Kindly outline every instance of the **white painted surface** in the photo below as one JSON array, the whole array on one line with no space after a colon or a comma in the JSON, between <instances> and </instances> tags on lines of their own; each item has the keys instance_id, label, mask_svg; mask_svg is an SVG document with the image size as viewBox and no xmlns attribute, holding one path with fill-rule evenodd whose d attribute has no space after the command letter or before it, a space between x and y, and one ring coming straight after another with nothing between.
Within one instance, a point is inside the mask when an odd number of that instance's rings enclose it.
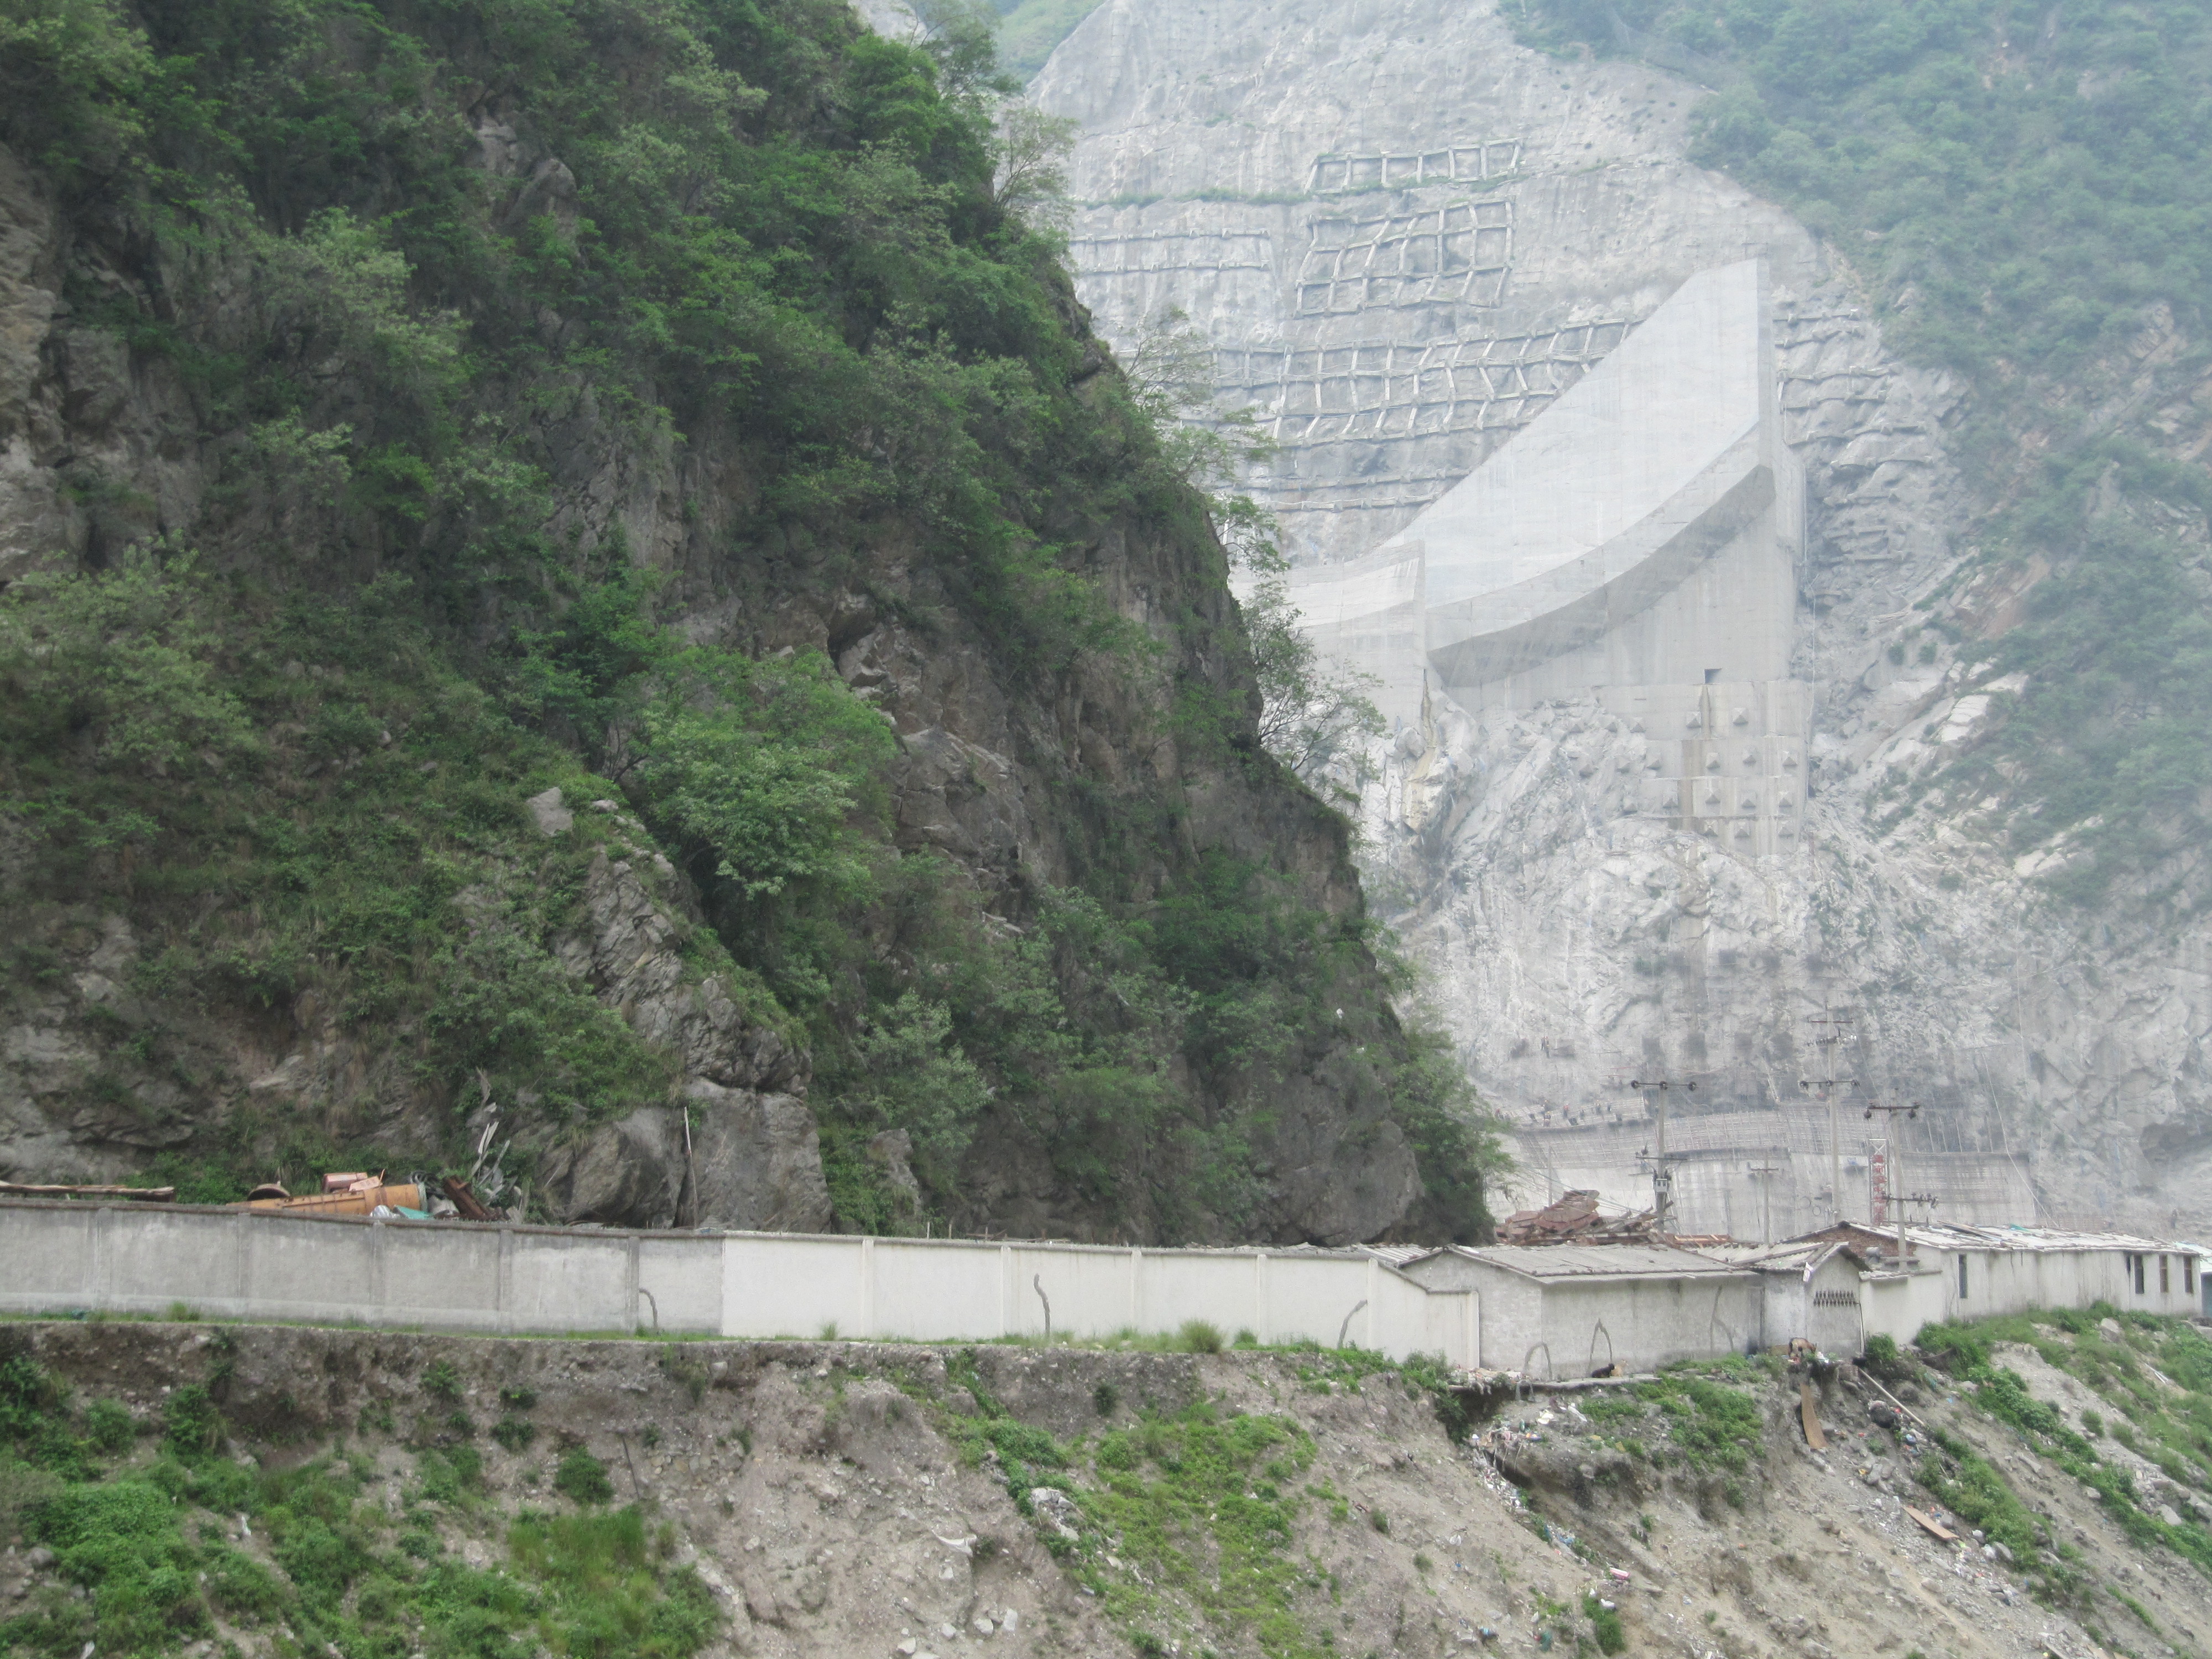
<instances>
[{"instance_id":1,"label":"white painted surface","mask_svg":"<svg viewBox=\"0 0 2212 1659\"><path fill-rule=\"evenodd\" d=\"M1761 1276L1680 1252L1593 1246L1552 1246L1517 1249L1445 1250L1407 1264L1407 1276L1432 1289L1466 1289L1480 1297L1484 1362L1492 1367L1563 1377L1582 1376L1613 1362L1636 1371L1674 1362L1740 1352L1761 1340ZM1507 1264L1516 1261L1601 1257L1620 1255L1623 1272L1538 1277ZM1678 1270L1668 1270L1663 1257L1682 1257Z\"/></svg>"},{"instance_id":2,"label":"white painted surface","mask_svg":"<svg viewBox=\"0 0 2212 1659\"><path fill-rule=\"evenodd\" d=\"M2185 1289L2186 1252L2138 1240L2141 1249L2122 1244L2066 1249L1940 1249L1916 1245L1912 1273L1869 1275L1864 1280L1867 1334L1885 1333L1900 1343L1911 1341L1927 1323L1990 1317L2049 1308L2085 1309L2102 1300L2121 1311L2187 1317L2199 1311L2200 1292ZM2143 1291L2136 1291L2130 1259L2139 1255L2144 1261ZM1966 1291L1960 1295L1959 1265L1966 1262ZM2160 1291L2160 1261L2166 1266L2166 1287Z\"/></svg>"},{"instance_id":3,"label":"white painted surface","mask_svg":"<svg viewBox=\"0 0 2212 1659\"><path fill-rule=\"evenodd\" d=\"M274 1215L222 1209L0 1201L0 1312L163 1312L179 1302L202 1316L344 1322L489 1332L658 1332L761 1338L838 1336L965 1341L1044 1334L1048 1298L1054 1335L1167 1334L1203 1319L1230 1340L1244 1330L1267 1342L1346 1340L1400 1358L1425 1352L1466 1367L1480 1362L1479 1299L1463 1290L1431 1291L1363 1251L1148 1250L1078 1245L750 1234L657 1233Z\"/></svg>"},{"instance_id":4,"label":"white painted surface","mask_svg":"<svg viewBox=\"0 0 2212 1659\"><path fill-rule=\"evenodd\" d=\"M1622 540L1758 431L1762 409L1759 264L1746 260L1692 275L1626 343L1486 462L1382 545L1379 554L1425 542L1429 604L1501 596ZM1577 595L1577 585L1552 595L1545 610ZM1739 471L1759 465L1756 446L1739 459Z\"/></svg>"}]
</instances>

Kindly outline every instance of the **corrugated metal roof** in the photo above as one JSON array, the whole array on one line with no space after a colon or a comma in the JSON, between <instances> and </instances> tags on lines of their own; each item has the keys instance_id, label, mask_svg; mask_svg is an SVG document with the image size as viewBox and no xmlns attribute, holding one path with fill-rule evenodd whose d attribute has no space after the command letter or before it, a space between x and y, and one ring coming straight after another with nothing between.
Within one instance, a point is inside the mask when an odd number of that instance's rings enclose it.
<instances>
[{"instance_id":1,"label":"corrugated metal roof","mask_svg":"<svg viewBox=\"0 0 2212 1659\"><path fill-rule=\"evenodd\" d=\"M2106 1251L2185 1253L2183 1246L2116 1232L2080 1232L2051 1228L1975 1226L1960 1224L1941 1224L1931 1225L1908 1225L1905 1231L1909 1245L1923 1249L2061 1252ZM1896 1239L1896 1227L1845 1223L1845 1230L1854 1236L1875 1241ZM1838 1230L1830 1229L1809 1237L1826 1237Z\"/></svg>"},{"instance_id":2,"label":"corrugated metal roof","mask_svg":"<svg viewBox=\"0 0 2212 1659\"><path fill-rule=\"evenodd\" d=\"M1850 1253L1857 1260L1860 1254L1848 1240L1815 1237L1773 1245L1732 1245L1699 1248L1698 1253L1764 1273L1796 1273L1808 1276L1838 1252Z\"/></svg>"},{"instance_id":3,"label":"corrugated metal roof","mask_svg":"<svg viewBox=\"0 0 2212 1659\"><path fill-rule=\"evenodd\" d=\"M1455 1253L1531 1278L1541 1279L1601 1277L1667 1279L1736 1275L1745 1268L1693 1252L1651 1244L1558 1244L1540 1246L1454 1247Z\"/></svg>"},{"instance_id":4,"label":"corrugated metal roof","mask_svg":"<svg viewBox=\"0 0 2212 1659\"><path fill-rule=\"evenodd\" d=\"M1397 1244L1394 1245L1370 1245L1360 1247L1364 1253L1395 1267L1401 1267L1411 1261L1425 1258L1437 1253L1437 1247Z\"/></svg>"}]
</instances>

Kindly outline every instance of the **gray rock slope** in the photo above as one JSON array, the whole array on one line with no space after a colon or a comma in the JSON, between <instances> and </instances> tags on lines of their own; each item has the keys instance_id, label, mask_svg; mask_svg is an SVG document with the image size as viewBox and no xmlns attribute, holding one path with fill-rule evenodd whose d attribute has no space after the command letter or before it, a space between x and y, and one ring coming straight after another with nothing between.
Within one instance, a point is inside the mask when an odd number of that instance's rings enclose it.
<instances>
[{"instance_id":1,"label":"gray rock slope","mask_svg":"<svg viewBox=\"0 0 2212 1659\"><path fill-rule=\"evenodd\" d=\"M1675 1134L1709 1168L1690 1222L1747 1231L1822 1220L1831 1206L1826 1113L1806 1109L1802 1085L1828 1062L1875 1099L1926 1104L1904 1142L1941 1214L2200 1231L2212 1226L2212 1127L2201 1054L2212 1015L2201 925L2166 922L2129 894L2112 915L2087 917L2047 897L2033 878L1937 796L1893 824L1873 796L1888 781L1919 778L1983 729L1994 686L1969 684L1923 623L1943 614L1972 631L2002 625L2001 605L1971 613L1949 594L1954 540L1973 508L1944 452L1958 391L1890 356L1853 289L1849 264L1784 213L1686 160L1688 113L1703 90L1646 64L1556 60L1519 47L1494 8L1428 0L1266 0L1244 7L1108 0L1065 41L1031 87L1038 102L1084 124L1073 170L1072 261L1100 329L1126 351L1177 308L1214 343L1224 403L1251 407L1281 452L1250 481L1300 562L1354 558L1395 530L1545 408L1695 270L1753 255L1769 263L1784 428L1808 481L1794 672L1819 688L1808 836L1797 854L1750 859L1656 824L1607 822L1602 804L1642 750L1590 700L1473 721L1443 706L1424 728L1399 730L1364 799L1371 890L1413 950L1480 1087L1516 1124L1529 1193L1589 1183L1626 1200L1648 1190L1641 1103L1622 1085L1659 1070L1698 1079L1701 1122ZM1866 1124L1847 1114L1843 1208L1867 1211ZM1744 1165L1779 1153L1778 1190L1765 1192Z\"/></svg>"}]
</instances>

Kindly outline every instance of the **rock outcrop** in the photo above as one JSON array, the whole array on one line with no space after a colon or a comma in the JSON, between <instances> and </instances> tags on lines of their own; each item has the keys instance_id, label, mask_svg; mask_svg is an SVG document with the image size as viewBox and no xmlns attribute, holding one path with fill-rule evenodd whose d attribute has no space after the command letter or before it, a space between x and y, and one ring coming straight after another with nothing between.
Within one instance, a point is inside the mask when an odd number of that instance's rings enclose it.
<instances>
[{"instance_id":1,"label":"rock outcrop","mask_svg":"<svg viewBox=\"0 0 2212 1659\"><path fill-rule=\"evenodd\" d=\"M616 1224L809 1228L864 1219L1071 1237L1349 1242L1412 1224L1471 1237L1482 1225L1477 1149L1428 1085L1367 949L1348 825L1260 750L1251 659L1218 543L1044 250L1003 218L972 106L936 106L953 137L883 137L932 100L926 64L863 45L838 11L789 8L809 51L761 63L716 33L717 80L656 87L677 58L623 21L568 66L586 80L619 59L600 103L514 81L497 28L386 15L439 71L404 94L339 50L354 128L389 121L391 163L306 169L274 149L197 240L143 213L125 167L49 177L28 138L0 157L0 577L115 570L207 611L182 655L240 727L237 755L179 745L122 837L43 808L104 774L70 757L28 811L0 794L0 874L24 921L0 1012L0 1175L118 1176L165 1157L195 1190L350 1158L446 1168L498 1120L536 1213ZM908 993L969 1025L938 1054L969 1080L943 1133L862 1053ZM786 805L741 758L753 738L787 743L811 824L839 853L751 873L726 844ZM659 665L690 646L726 675L686 708L730 720L693 750L711 802L657 774L651 722L683 697ZM234 61L195 60L225 111L251 101L226 76L281 81L353 22L334 12ZM842 180L794 231L753 169L773 137ZM749 665L784 659L811 705L791 737L740 690ZM730 175L708 187L634 168L635 118ZM1275 1022L1259 1043L1206 1021L1221 977ZM823 278L799 297L743 250L775 240ZM111 135L153 152L188 141L137 111ZM907 65L874 114L845 94L888 58ZM902 226L896 279L868 259L878 210ZM711 247L720 276L762 301L724 304L693 257ZM1096 921L1096 951L1045 924L1063 911ZM1282 939L1218 949L1239 915ZM1171 957L1157 913L1188 921ZM445 138L421 143L420 92Z\"/></svg>"},{"instance_id":2,"label":"rock outcrop","mask_svg":"<svg viewBox=\"0 0 2212 1659\"><path fill-rule=\"evenodd\" d=\"M2212 1225L2212 1108L2201 1056L2212 1029L2203 923L2127 893L2087 917L2040 889L2049 857L2014 866L1960 802L1912 787L1980 732L2004 685L1967 681L1933 620L1984 635L2002 628L2006 595L1951 591L1956 538L1973 508L1944 447L1963 395L1947 378L1899 362L1855 295L1848 254L1688 158L1687 116L1704 90L1645 62L1553 58L1520 47L1493 6L1395 0L1350 12L1295 0L1226 10L1107 0L1060 46L1031 88L1044 106L1084 122L1073 172L1079 289L1116 345L1132 347L1176 307L1214 344L1224 403L1249 407L1282 450L1251 482L1303 564L1352 559L1377 546L1535 417L1693 272L1753 256L1766 262L1782 431L1807 481L1791 677L1815 687L1809 794L1797 851L1754 857L1617 812L1644 758L1631 723L1589 696L1467 717L1438 699L1432 721L1401 723L1365 793L1370 885L1419 960L1477 1085L1516 1121L1532 1196L1573 1184L1648 1203L1648 1126L1632 1079L1694 1079L1684 1224L1756 1233L1824 1220L1832 1204L1827 1114L1803 1103L1827 1060L1875 1097L1928 1106L1902 1133L1914 1189L1940 1193L1939 1213L2121 1224L2166 1233ZM1867 1128L1850 1112L1844 1208L1867 1210ZM1843 1048L1821 1047L1828 1012L1852 1015Z\"/></svg>"}]
</instances>

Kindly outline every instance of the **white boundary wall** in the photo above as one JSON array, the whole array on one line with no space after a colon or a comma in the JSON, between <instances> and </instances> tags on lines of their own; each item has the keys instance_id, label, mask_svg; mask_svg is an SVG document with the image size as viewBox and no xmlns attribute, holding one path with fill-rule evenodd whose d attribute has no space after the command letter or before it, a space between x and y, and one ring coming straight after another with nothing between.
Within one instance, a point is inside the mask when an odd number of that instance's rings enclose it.
<instances>
[{"instance_id":1,"label":"white boundary wall","mask_svg":"<svg viewBox=\"0 0 2212 1659\"><path fill-rule=\"evenodd\" d=\"M968 1340L1044 1334L1048 1299L1054 1334L1171 1334L1193 1319L1269 1343L1345 1340L1401 1358L1427 1352L1468 1369L1480 1363L1480 1296L1466 1291L1431 1291L1364 1252L1155 1249L1078 1245L745 1233L670 1233L300 1216L185 1206L0 1200L0 1313L161 1313L180 1301L204 1316L406 1326L485 1332L659 1332L756 1338L818 1336L833 1323L840 1337Z\"/></svg>"}]
</instances>

